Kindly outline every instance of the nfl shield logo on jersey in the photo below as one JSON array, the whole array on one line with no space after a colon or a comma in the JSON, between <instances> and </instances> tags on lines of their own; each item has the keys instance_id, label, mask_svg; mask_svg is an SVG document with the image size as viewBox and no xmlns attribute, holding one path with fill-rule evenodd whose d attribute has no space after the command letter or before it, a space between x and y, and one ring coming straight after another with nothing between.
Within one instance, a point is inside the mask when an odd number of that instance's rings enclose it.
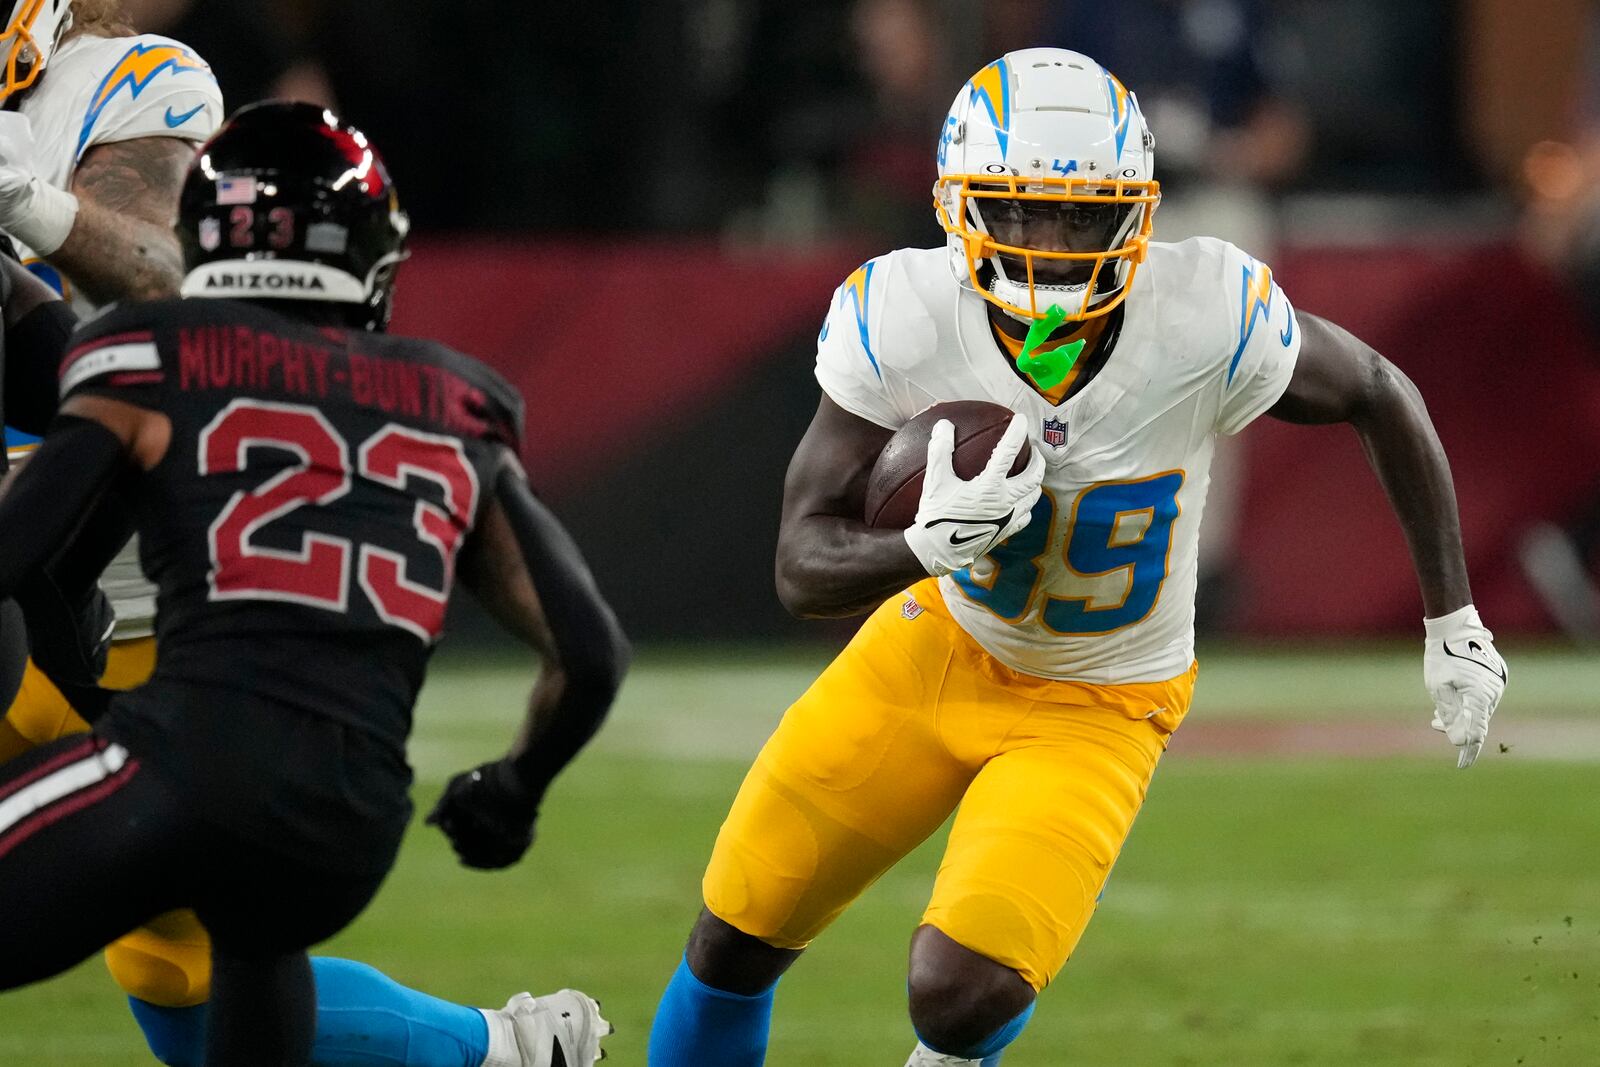
<instances>
[{"instance_id":1,"label":"nfl shield logo on jersey","mask_svg":"<svg viewBox=\"0 0 1600 1067\"><path fill-rule=\"evenodd\" d=\"M198 242L201 248L208 252L216 250L220 244L220 220L212 217L200 219L198 229Z\"/></svg>"},{"instance_id":2,"label":"nfl shield logo on jersey","mask_svg":"<svg viewBox=\"0 0 1600 1067\"><path fill-rule=\"evenodd\" d=\"M1045 443L1056 448L1064 447L1067 442L1067 423L1053 417L1043 421L1042 436Z\"/></svg>"}]
</instances>

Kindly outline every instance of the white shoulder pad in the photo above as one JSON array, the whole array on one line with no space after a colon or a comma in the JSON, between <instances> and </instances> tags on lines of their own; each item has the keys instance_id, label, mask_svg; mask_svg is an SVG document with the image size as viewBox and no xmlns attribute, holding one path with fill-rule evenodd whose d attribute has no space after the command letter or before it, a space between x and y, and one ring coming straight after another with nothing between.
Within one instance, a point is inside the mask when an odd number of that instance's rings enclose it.
<instances>
[{"instance_id":1,"label":"white shoulder pad","mask_svg":"<svg viewBox=\"0 0 1600 1067\"><path fill-rule=\"evenodd\" d=\"M106 39L96 44L101 54L95 66L99 76L87 103L77 141L77 159L92 145L156 136L202 141L212 135L224 117L222 93L208 64L184 44L162 36L145 34L132 37Z\"/></svg>"},{"instance_id":2,"label":"white shoulder pad","mask_svg":"<svg viewBox=\"0 0 1600 1067\"><path fill-rule=\"evenodd\" d=\"M880 360L883 294L886 288L886 257L870 260L854 270L835 291L817 341L816 376L824 392L839 406L862 418L888 428L896 428L903 421L894 407Z\"/></svg>"},{"instance_id":3,"label":"white shoulder pad","mask_svg":"<svg viewBox=\"0 0 1600 1067\"><path fill-rule=\"evenodd\" d=\"M1225 434L1237 433L1280 399L1292 375L1301 342L1293 308L1268 266L1227 242L1205 239L1212 248L1220 273L1216 293L1227 328L1222 364L1217 371L1221 378L1216 429Z\"/></svg>"},{"instance_id":4,"label":"white shoulder pad","mask_svg":"<svg viewBox=\"0 0 1600 1067\"><path fill-rule=\"evenodd\" d=\"M866 262L850 274L834 294L818 340L816 376L825 393L840 406L862 418L890 429L897 428L927 404L917 402L908 376L921 356L932 356L935 329L916 290L914 274L916 250L899 250Z\"/></svg>"}]
</instances>

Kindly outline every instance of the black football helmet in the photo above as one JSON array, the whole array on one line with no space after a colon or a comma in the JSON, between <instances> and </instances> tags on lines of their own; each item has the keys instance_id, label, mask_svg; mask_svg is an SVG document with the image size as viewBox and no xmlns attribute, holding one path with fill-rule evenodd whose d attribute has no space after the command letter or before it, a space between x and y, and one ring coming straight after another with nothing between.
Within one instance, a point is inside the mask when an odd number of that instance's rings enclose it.
<instances>
[{"instance_id":1,"label":"black football helmet","mask_svg":"<svg viewBox=\"0 0 1600 1067\"><path fill-rule=\"evenodd\" d=\"M383 162L364 134L323 107L303 102L271 101L242 107L199 149L181 191L177 228L185 262L182 296L321 301L349 305L347 319L355 327L381 331L389 321L395 272L402 258L409 224Z\"/></svg>"}]
</instances>

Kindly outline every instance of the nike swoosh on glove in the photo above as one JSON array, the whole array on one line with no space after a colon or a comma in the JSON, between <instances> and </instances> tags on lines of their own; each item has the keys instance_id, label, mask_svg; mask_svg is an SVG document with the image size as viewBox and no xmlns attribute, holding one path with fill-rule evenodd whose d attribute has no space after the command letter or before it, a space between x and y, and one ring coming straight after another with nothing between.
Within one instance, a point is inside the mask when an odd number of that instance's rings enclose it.
<instances>
[{"instance_id":1,"label":"nike swoosh on glove","mask_svg":"<svg viewBox=\"0 0 1600 1067\"><path fill-rule=\"evenodd\" d=\"M1045 464L1042 450L1035 448L1025 469L1014 476L1007 474L1027 439L1028 418L1016 413L982 471L973 480L962 479L953 468L954 428L950 420L938 420L930 435L924 484L916 519L903 535L928 574L938 577L969 566L1027 525L1041 492Z\"/></svg>"},{"instance_id":2,"label":"nike swoosh on glove","mask_svg":"<svg viewBox=\"0 0 1600 1067\"><path fill-rule=\"evenodd\" d=\"M1474 606L1469 605L1445 616L1425 620L1424 682L1436 708L1431 727L1445 734L1458 750L1458 769L1472 766L1487 738L1489 724L1507 684L1508 672L1505 662L1493 645L1493 634L1484 627Z\"/></svg>"}]
</instances>

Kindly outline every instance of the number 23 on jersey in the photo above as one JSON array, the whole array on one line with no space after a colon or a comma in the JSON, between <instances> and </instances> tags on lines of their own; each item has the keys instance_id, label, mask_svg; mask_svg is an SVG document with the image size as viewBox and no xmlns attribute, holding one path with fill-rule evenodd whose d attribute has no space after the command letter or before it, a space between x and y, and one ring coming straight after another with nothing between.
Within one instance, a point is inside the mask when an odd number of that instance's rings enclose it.
<instances>
[{"instance_id":1,"label":"number 23 on jersey","mask_svg":"<svg viewBox=\"0 0 1600 1067\"><path fill-rule=\"evenodd\" d=\"M252 451L262 449L291 453L299 459L254 489L235 493L210 527L210 600L263 599L293 602L340 612L347 611L353 554L357 581L381 618L431 643L442 631L456 554L476 512L480 486L459 440L388 423L358 447L354 472L364 479L404 492L414 478L433 483L441 493L438 501L418 496L411 519L417 540L437 552L443 563L444 581L438 589L408 578L404 546L354 545L350 539L306 530L297 550L288 551L251 543L255 532L303 507L326 505L350 493L353 484L349 445L318 409L305 405L238 399L224 408L199 436L199 470L204 475L244 472Z\"/></svg>"},{"instance_id":2,"label":"number 23 on jersey","mask_svg":"<svg viewBox=\"0 0 1600 1067\"><path fill-rule=\"evenodd\" d=\"M1102 635L1141 621L1153 610L1166 577L1174 524L1181 510L1176 499L1185 477L1183 471L1171 471L1138 480L1098 483L1080 491L1065 518L1067 526L1062 555L1068 574L1093 578L1124 571L1126 584L1119 601L1108 597L1047 595L1039 614L1044 627L1063 635ZM1020 622L1033 606L1045 573L1046 557L1055 541L1058 506L1048 491L1036 503L1030 525L989 553L991 568L981 579L968 568L951 575L966 596L1008 622Z\"/></svg>"}]
</instances>

